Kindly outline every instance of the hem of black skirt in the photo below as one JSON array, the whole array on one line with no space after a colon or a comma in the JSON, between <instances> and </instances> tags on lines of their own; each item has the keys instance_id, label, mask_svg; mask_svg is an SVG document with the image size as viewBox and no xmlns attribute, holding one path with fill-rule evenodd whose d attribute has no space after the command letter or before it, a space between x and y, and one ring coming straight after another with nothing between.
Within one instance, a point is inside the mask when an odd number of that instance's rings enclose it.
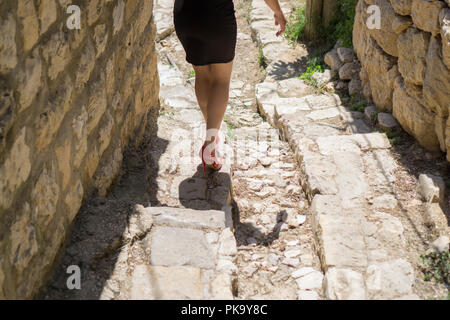
<instances>
[{"instance_id":1,"label":"hem of black skirt","mask_svg":"<svg viewBox=\"0 0 450 320\"><path fill-rule=\"evenodd\" d=\"M203 63L197 64L192 62L187 59L185 60L189 63L195 66L204 66L212 64L228 63L234 60L234 56L233 58L225 60L215 60L209 61L205 63Z\"/></svg>"}]
</instances>

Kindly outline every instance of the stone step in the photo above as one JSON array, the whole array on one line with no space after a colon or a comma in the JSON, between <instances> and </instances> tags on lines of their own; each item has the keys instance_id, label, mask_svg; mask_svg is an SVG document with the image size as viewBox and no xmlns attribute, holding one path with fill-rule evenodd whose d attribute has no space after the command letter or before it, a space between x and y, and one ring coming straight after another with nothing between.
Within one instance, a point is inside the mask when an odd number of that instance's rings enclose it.
<instances>
[{"instance_id":1,"label":"stone step","mask_svg":"<svg viewBox=\"0 0 450 320\"><path fill-rule=\"evenodd\" d=\"M128 271L131 275L129 291L129 299L233 299L233 294L237 269L234 260L237 253L236 242L232 230L231 210L198 210L163 207L150 207L141 210L141 214L152 218L153 225L146 242L143 246L145 251L150 253L147 263L140 263Z\"/></svg>"}]
</instances>

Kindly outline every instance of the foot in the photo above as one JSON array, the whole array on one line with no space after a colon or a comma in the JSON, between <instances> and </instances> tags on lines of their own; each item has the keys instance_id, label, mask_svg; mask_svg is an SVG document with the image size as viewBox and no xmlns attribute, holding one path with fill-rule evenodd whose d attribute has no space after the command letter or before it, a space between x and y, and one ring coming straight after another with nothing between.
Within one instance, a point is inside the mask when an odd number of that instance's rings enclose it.
<instances>
[{"instance_id":1,"label":"foot","mask_svg":"<svg viewBox=\"0 0 450 320\"><path fill-rule=\"evenodd\" d=\"M203 168L205 173L207 167L215 171L219 171L222 167L223 159L218 148L219 140L218 135L210 141L206 141L203 145L199 153L202 160Z\"/></svg>"}]
</instances>

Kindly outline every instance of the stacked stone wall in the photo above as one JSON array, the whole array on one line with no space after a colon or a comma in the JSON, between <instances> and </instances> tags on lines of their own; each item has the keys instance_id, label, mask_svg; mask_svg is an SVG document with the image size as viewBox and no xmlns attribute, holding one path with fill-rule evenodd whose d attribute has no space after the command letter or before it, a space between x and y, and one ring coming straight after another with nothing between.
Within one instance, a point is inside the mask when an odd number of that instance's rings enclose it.
<instances>
[{"instance_id":1,"label":"stacked stone wall","mask_svg":"<svg viewBox=\"0 0 450 320\"><path fill-rule=\"evenodd\" d=\"M353 36L354 47L363 68L361 72L365 95L374 101L378 108L391 111L404 129L416 138L421 145L430 150L446 152L450 162L450 120L449 116L450 104L450 15L449 0L442 1L436 0L360 0L357 5ZM376 12L369 8L373 4L379 9L379 24L377 27Z\"/></svg>"},{"instance_id":2,"label":"stacked stone wall","mask_svg":"<svg viewBox=\"0 0 450 320\"><path fill-rule=\"evenodd\" d=\"M12 299L33 297L46 281L58 253L84 199L93 193L104 196L120 169L124 150L130 145L140 145L145 132L154 128L158 107L159 84L154 41L156 32L152 16L153 0L19 0L0 2L0 298ZM77 16L81 22L77 30Z\"/></svg>"}]
</instances>

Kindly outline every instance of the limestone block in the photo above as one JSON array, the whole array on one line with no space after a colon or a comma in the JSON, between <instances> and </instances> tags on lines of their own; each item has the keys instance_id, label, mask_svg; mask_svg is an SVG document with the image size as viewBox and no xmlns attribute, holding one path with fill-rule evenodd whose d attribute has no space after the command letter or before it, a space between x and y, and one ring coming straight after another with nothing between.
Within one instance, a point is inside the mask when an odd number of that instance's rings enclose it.
<instances>
[{"instance_id":1,"label":"limestone block","mask_svg":"<svg viewBox=\"0 0 450 320\"><path fill-rule=\"evenodd\" d=\"M443 203L445 199L444 194L445 196L445 183L442 177L428 174L420 174L419 177L420 192L424 198L426 202L433 203L438 202Z\"/></svg>"},{"instance_id":2,"label":"limestone block","mask_svg":"<svg viewBox=\"0 0 450 320\"><path fill-rule=\"evenodd\" d=\"M38 40L39 34L39 25L37 16L36 9L32 0L21 0L17 2L17 14L22 24L23 29L24 43L24 50L27 51L31 49L35 45Z\"/></svg>"},{"instance_id":3,"label":"limestone block","mask_svg":"<svg viewBox=\"0 0 450 320\"><path fill-rule=\"evenodd\" d=\"M11 228L9 241L11 248L9 258L11 263L20 275L27 266L29 262L38 251L37 233L35 228L31 222L31 209L29 203L25 202L23 205Z\"/></svg>"},{"instance_id":4,"label":"limestone block","mask_svg":"<svg viewBox=\"0 0 450 320\"><path fill-rule=\"evenodd\" d=\"M66 77L65 81L59 85L59 90L51 97L49 102L43 111L35 121L35 126L37 138L37 147L39 151L48 146L52 142L55 135L59 129L64 118L69 109L72 96L73 87L69 77Z\"/></svg>"},{"instance_id":5,"label":"limestone block","mask_svg":"<svg viewBox=\"0 0 450 320\"><path fill-rule=\"evenodd\" d=\"M70 51L69 42L64 33L62 31L52 34L50 39L47 43L43 44L42 50L43 56L49 65L48 70L48 75L51 80L55 79L61 71L63 71L66 66L70 60Z\"/></svg>"},{"instance_id":6,"label":"limestone block","mask_svg":"<svg viewBox=\"0 0 450 320\"><path fill-rule=\"evenodd\" d=\"M368 29L370 36L372 36L383 50L390 55L395 57L398 56L397 44L397 40L398 34L394 32L392 28L396 15L394 10L391 4L388 0L371 0L370 3L374 5L378 6L381 12L381 24L379 30L378 28ZM365 21L370 17L365 8L363 14Z\"/></svg>"},{"instance_id":7,"label":"limestone block","mask_svg":"<svg viewBox=\"0 0 450 320\"><path fill-rule=\"evenodd\" d=\"M324 61L331 69L335 71L340 69L342 65L342 62L337 52L337 49L333 49L324 56Z\"/></svg>"},{"instance_id":8,"label":"limestone block","mask_svg":"<svg viewBox=\"0 0 450 320\"><path fill-rule=\"evenodd\" d=\"M438 139L434 129L434 116L422 105L415 99L407 93L405 86L401 78L397 78L393 99L394 103L393 115L402 126L404 130L415 137L421 145L428 149L436 151L440 149L440 147ZM418 89L411 88L411 90L416 90ZM420 95L420 92L416 94Z\"/></svg>"},{"instance_id":9,"label":"limestone block","mask_svg":"<svg viewBox=\"0 0 450 320\"><path fill-rule=\"evenodd\" d=\"M432 33L434 37L440 32L439 23L439 15L441 10L445 5L442 1L434 0L429 1L427 0L413 0L412 8L411 12L411 16L416 27L424 31Z\"/></svg>"},{"instance_id":10,"label":"limestone block","mask_svg":"<svg viewBox=\"0 0 450 320\"><path fill-rule=\"evenodd\" d=\"M124 14L125 4L123 0L119 0L116 5L113 11L113 33L114 35L121 30L123 26Z\"/></svg>"},{"instance_id":11,"label":"limestone block","mask_svg":"<svg viewBox=\"0 0 450 320\"><path fill-rule=\"evenodd\" d=\"M79 61L78 70L76 76L75 86L79 89L84 87L90 76L93 69L95 65L95 49L92 41L88 41L86 44L82 54Z\"/></svg>"},{"instance_id":12,"label":"limestone block","mask_svg":"<svg viewBox=\"0 0 450 320\"><path fill-rule=\"evenodd\" d=\"M237 253L236 239L235 239L233 234L230 228L225 228L222 232L219 238L219 249L218 253L223 256L235 256Z\"/></svg>"},{"instance_id":13,"label":"limestone block","mask_svg":"<svg viewBox=\"0 0 450 320\"><path fill-rule=\"evenodd\" d=\"M426 62L428 47L430 39L430 34L411 27L405 32L400 35L397 42L398 50L398 69L405 81L411 82L416 85L422 85L424 81L427 64Z\"/></svg>"},{"instance_id":14,"label":"limestone block","mask_svg":"<svg viewBox=\"0 0 450 320\"><path fill-rule=\"evenodd\" d=\"M145 214L153 216L154 225L163 225L181 228L200 229L221 230L226 227L226 219L224 211L212 210L208 210L204 211L202 210L184 209L164 207L150 207L145 209Z\"/></svg>"},{"instance_id":15,"label":"limestone block","mask_svg":"<svg viewBox=\"0 0 450 320\"><path fill-rule=\"evenodd\" d=\"M100 122L98 134L98 142L99 148L98 153L100 157L104 154L103 153L109 145L111 141L113 129L115 124L114 119L109 110L105 113L105 114L102 121Z\"/></svg>"},{"instance_id":16,"label":"limestone block","mask_svg":"<svg viewBox=\"0 0 450 320\"><path fill-rule=\"evenodd\" d=\"M17 49L15 41L16 33L16 22L10 13L0 24L0 73L5 73L12 69L16 66L18 61L17 56Z\"/></svg>"},{"instance_id":17,"label":"limestone block","mask_svg":"<svg viewBox=\"0 0 450 320\"><path fill-rule=\"evenodd\" d=\"M98 190L99 196L105 196L109 187L119 172L122 164L123 156L121 148L117 147L108 157L102 159L102 163L104 164L98 171L94 177L94 185Z\"/></svg>"},{"instance_id":18,"label":"limestone block","mask_svg":"<svg viewBox=\"0 0 450 320\"><path fill-rule=\"evenodd\" d=\"M298 78L291 78L283 80L277 82L278 86L277 87L277 91L279 96L285 98L293 97L300 98L308 95L313 93L311 86L307 85L305 82ZM262 94L261 90L262 86L259 86L258 94Z\"/></svg>"},{"instance_id":19,"label":"limestone block","mask_svg":"<svg viewBox=\"0 0 450 320\"><path fill-rule=\"evenodd\" d=\"M336 173L336 168L333 162L327 157L325 157L313 152L305 152L303 155L303 159L302 170L306 177L305 187L307 187L307 192L312 196L318 193L323 195L330 194L336 194L338 190L336 185L334 181L334 177Z\"/></svg>"},{"instance_id":20,"label":"limestone block","mask_svg":"<svg viewBox=\"0 0 450 320\"><path fill-rule=\"evenodd\" d=\"M189 229L183 229L167 227L156 227L152 233L150 261L151 265L168 266L188 266L209 269L213 269L215 265L215 254L212 249L210 244L206 240L205 233L199 230Z\"/></svg>"},{"instance_id":21,"label":"limestone block","mask_svg":"<svg viewBox=\"0 0 450 320\"><path fill-rule=\"evenodd\" d=\"M390 299L401 296L412 294L412 286L414 282L414 270L410 263L403 259L398 259L393 261L389 261L377 264L370 265L367 269L366 284L368 293L370 299Z\"/></svg>"},{"instance_id":22,"label":"limestone block","mask_svg":"<svg viewBox=\"0 0 450 320\"><path fill-rule=\"evenodd\" d=\"M327 299L334 300L363 300L367 299L365 288L364 279L363 275L360 273L349 269L335 268L331 268L326 272L324 281L325 293Z\"/></svg>"},{"instance_id":23,"label":"limestone block","mask_svg":"<svg viewBox=\"0 0 450 320\"><path fill-rule=\"evenodd\" d=\"M26 181L31 171L31 159L30 148L26 142L26 128L22 128L3 164L0 167L0 190L1 194L0 199L0 207L7 208L12 204L14 195L17 189L22 183Z\"/></svg>"},{"instance_id":24,"label":"limestone block","mask_svg":"<svg viewBox=\"0 0 450 320\"><path fill-rule=\"evenodd\" d=\"M84 192L83 186L80 180L77 180L69 189L69 190L64 200L68 210L67 220L68 224L72 223L72 222L76 216L81 206L83 198Z\"/></svg>"},{"instance_id":25,"label":"limestone block","mask_svg":"<svg viewBox=\"0 0 450 320\"><path fill-rule=\"evenodd\" d=\"M98 58L104 51L106 47L108 40L108 35L107 31L106 26L105 24L100 24L95 27L94 34L94 38L96 50L96 57Z\"/></svg>"},{"instance_id":26,"label":"limestone block","mask_svg":"<svg viewBox=\"0 0 450 320\"><path fill-rule=\"evenodd\" d=\"M51 168L44 167L40 174L31 194L33 213L38 219L38 225L40 229L40 232L44 231L53 218L56 213L58 199L60 194L60 187L57 182L56 177L55 170L52 164Z\"/></svg>"},{"instance_id":27,"label":"limestone block","mask_svg":"<svg viewBox=\"0 0 450 320\"><path fill-rule=\"evenodd\" d=\"M87 21L89 26L90 26L95 23L100 16L102 5L103 7L103 1L97 0L92 0L88 2L87 11Z\"/></svg>"},{"instance_id":28,"label":"limestone block","mask_svg":"<svg viewBox=\"0 0 450 320\"><path fill-rule=\"evenodd\" d=\"M38 1L39 11L40 29L40 33L41 35L46 32L51 25L56 21L57 15L57 8L55 0L40 0Z\"/></svg>"},{"instance_id":29,"label":"limestone block","mask_svg":"<svg viewBox=\"0 0 450 320\"><path fill-rule=\"evenodd\" d=\"M354 60L355 56L354 52L352 49L344 47L341 47L337 49L337 53L342 63L346 63L351 62Z\"/></svg>"},{"instance_id":30,"label":"limestone block","mask_svg":"<svg viewBox=\"0 0 450 320\"><path fill-rule=\"evenodd\" d=\"M317 271L313 271L311 272L306 274L296 279L297 284L299 289L302 290L306 290L321 289L324 276L323 276L322 272Z\"/></svg>"},{"instance_id":31,"label":"limestone block","mask_svg":"<svg viewBox=\"0 0 450 320\"><path fill-rule=\"evenodd\" d=\"M448 117L446 127L445 134L445 138L446 136L445 142L447 153L447 160L450 161L450 117Z\"/></svg>"},{"instance_id":32,"label":"limestone block","mask_svg":"<svg viewBox=\"0 0 450 320\"><path fill-rule=\"evenodd\" d=\"M88 115L86 109L83 107L80 114L72 120L72 128L75 139L75 148L76 152L74 158L74 164L77 168L80 164L87 151L87 127Z\"/></svg>"},{"instance_id":33,"label":"limestone block","mask_svg":"<svg viewBox=\"0 0 450 320\"><path fill-rule=\"evenodd\" d=\"M131 280L130 299L137 300L160 300L203 299L203 288L201 278L202 269L185 266L173 266L169 267L157 266L137 265L134 270Z\"/></svg>"},{"instance_id":34,"label":"limestone block","mask_svg":"<svg viewBox=\"0 0 450 320\"><path fill-rule=\"evenodd\" d=\"M446 233L448 228L448 222L444 212L443 211L440 206L439 203L427 203L425 206L425 222L427 226L428 226L438 233Z\"/></svg>"},{"instance_id":35,"label":"limestone block","mask_svg":"<svg viewBox=\"0 0 450 320\"><path fill-rule=\"evenodd\" d=\"M232 278L233 277L228 274L224 273L220 273L216 275L212 281L211 286L211 294L213 299L220 300L231 300L233 299L232 288Z\"/></svg>"},{"instance_id":36,"label":"limestone block","mask_svg":"<svg viewBox=\"0 0 450 320\"><path fill-rule=\"evenodd\" d=\"M319 296L317 292L312 290L299 290L298 293L298 299L301 300L319 300Z\"/></svg>"},{"instance_id":37,"label":"limestone block","mask_svg":"<svg viewBox=\"0 0 450 320\"><path fill-rule=\"evenodd\" d=\"M440 17L440 23L441 29L440 31L442 43L442 55L444 62L449 70L450 68L450 10L449 8L445 8L441 10Z\"/></svg>"},{"instance_id":38,"label":"limestone block","mask_svg":"<svg viewBox=\"0 0 450 320\"><path fill-rule=\"evenodd\" d=\"M396 119L389 113L379 113L377 119L379 128L384 131L391 131L398 127L399 125Z\"/></svg>"},{"instance_id":39,"label":"limestone block","mask_svg":"<svg viewBox=\"0 0 450 320\"><path fill-rule=\"evenodd\" d=\"M397 14L402 15L410 15L411 13L411 9L413 1L414 0L390 0L390 2L393 8Z\"/></svg>"},{"instance_id":40,"label":"limestone block","mask_svg":"<svg viewBox=\"0 0 450 320\"><path fill-rule=\"evenodd\" d=\"M412 19L409 17L402 16L396 15L392 21L392 31L396 33L396 34L400 34L402 33L412 25Z\"/></svg>"},{"instance_id":41,"label":"limestone block","mask_svg":"<svg viewBox=\"0 0 450 320\"><path fill-rule=\"evenodd\" d=\"M362 66L366 70L368 74L373 101L380 109L392 110L392 97L394 86L394 80L399 75L395 58L385 53L370 35L366 27L363 12L364 8L362 3L365 1L359 1L356 10L355 23L353 31L353 37L354 47Z\"/></svg>"},{"instance_id":42,"label":"limestone block","mask_svg":"<svg viewBox=\"0 0 450 320\"><path fill-rule=\"evenodd\" d=\"M449 115L450 97L448 93L450 90L450 69L445 64L442 58L441 52L441 45L439 39L431 37L426 61L427 67L423 87L423 96L425 101L424 105L430 110L434 112L439 116L444 118Z\"/></svg>"},{"instance_id":43,"label":"limestone block","mask_svg":"<svg viewBox=\"0 0 450 320\"><path fill-rule=\"evenodd\" d=\"M103 76L101 78L94 82L92 84L89 88L89 101L87 106L88 118L87 131L89 135L92 132L94 128L96 128L99 122L106 110L107 106L107 97L105 80Z\"/></svg>"}]
</instances>

